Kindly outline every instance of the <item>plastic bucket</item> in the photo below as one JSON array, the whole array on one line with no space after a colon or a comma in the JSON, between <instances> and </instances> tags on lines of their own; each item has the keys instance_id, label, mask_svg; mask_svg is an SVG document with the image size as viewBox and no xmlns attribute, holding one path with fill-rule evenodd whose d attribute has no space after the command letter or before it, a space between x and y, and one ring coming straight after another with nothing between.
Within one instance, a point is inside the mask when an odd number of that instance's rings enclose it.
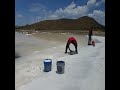
<instances>
[{"instance_id":1,"label":"plastic bucket","mask_svg":"<svg viewBox=\"0 0 120 90\"><path fill-rule=\"evenodd\" d=\"M52 60L50 59L45 59L44 62L44 72L48 72L51 71L52 67Z\"/></svg>"},{"instance_id":2,"label":"plastic bucket","mask_svg":"<svg viewBox=\"0 0 120 90\"><path fill-rule=\"evenodd\" d=\"M64 72L65 62L63 61L57 61L56 66L57 64L57 71L55 71L59 74L63 74Z\"/></svg>"}]
</instances>

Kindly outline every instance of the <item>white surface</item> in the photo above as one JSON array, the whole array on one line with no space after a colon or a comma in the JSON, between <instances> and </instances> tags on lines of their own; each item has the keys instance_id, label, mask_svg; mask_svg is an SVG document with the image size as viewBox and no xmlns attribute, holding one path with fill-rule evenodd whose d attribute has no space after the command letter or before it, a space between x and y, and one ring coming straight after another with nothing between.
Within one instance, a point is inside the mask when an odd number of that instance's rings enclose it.
<instances>
[{"instance_id":1,"label":"white surface","mask_svg":"<svg viewBox=\"0 0 120 90\"><path fill-rule=\"evenodd\" d=\"M93 36L94 39L102 43L96 43L96 45L95 47L91 46L87 46L80 48L79 46L78 50L78 54L74 55L72 55L64 54L65 45L62 45L55 48L49 48L39 52L31 55L27 57L17 59L15 68L16 68L15 73L16 79L15 77L16 85L16 90L105 90L105 39L106 38L102 37ZM58 60L62 60L65 61L65 73L63 74L57 74L56 71L56 63ZM43 60L45 59L48 58L52 59L52 71L50 72L43 72L44 67L43 64ZM87 45L87 40L86 43Z\"/></svg>"}]
</instances>

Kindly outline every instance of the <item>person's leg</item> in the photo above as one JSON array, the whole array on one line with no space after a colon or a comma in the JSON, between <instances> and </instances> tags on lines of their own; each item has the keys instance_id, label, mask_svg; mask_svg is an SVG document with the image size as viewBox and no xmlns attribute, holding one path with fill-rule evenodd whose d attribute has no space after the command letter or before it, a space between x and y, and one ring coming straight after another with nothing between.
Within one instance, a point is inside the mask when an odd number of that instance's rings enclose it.
<instances>
[{"instance_id":1,"label":"person's leg","mask_svg":"<svg viewBox=\"0 0 120 90\"><path fill-rule=\"evenodd\" d=\"M89 35L88 45L91 45L91 35Z\"/></svg>"},{"instance_id":2,"label":"person's leg","mask_svg":"<svg viewBox=\"0 0 120 90\"><path fill-rule=\"evenodd\" d=\"M67 49L69 48L69 45L67 41L65 53L67 53Z\"/></svg>"},{"instance_id":3,"label":"person's leg","mask_svg":"<svg viewBox=\"0 0 120 90\"><path fill-rule=\"evenodd\" d=\"M77 46L77 44L75 44L75 49L76 53L78 53Z\"/></svg>"},{"instance_id":4,"label":"person's leg","mask_svg":"<svg viewBox=\"0 0 120 90\"><path fill-rule=\"evenodd\" d=\"M91 34L89 40L91 43Z\"/></svg>"},{"instance_id":5,"label":"person's leg","mask_svg":"<svg viewBox=\"0 0 120 90\"><path fill-rule=\"evenodd\" d=\"M73 40L72 43L75 47L75 52L78 53L77 46L77 45Z\"/></svg>"}]
</instances>

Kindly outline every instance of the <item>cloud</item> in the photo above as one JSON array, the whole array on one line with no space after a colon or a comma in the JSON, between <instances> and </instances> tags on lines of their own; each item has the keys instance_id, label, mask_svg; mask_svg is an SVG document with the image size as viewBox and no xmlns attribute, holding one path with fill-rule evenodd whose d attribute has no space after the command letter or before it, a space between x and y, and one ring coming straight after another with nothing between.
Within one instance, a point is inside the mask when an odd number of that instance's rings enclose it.
<instances>
[{"instance_id":1,"label":"cloud","mask_svg":"<svg viewBox=\"0 0 120 90\"><path fill-rule=\"evenodd\" d=\"M105 25L105 12L104 12L100 10L94 10L93 13L87 15L93 18L99 22L100 24Z\"/></svg>"},{"instance_id":2,"label":"cloud","mask_svg":"<svg viewBox=\"0 0 120 90\"><path fill-rule=\"evenodd\" d=\"M30 7L29 8L29 12L33 14L31 17L33 17L31 19L31 23L35 23L46 19L47 16L51 14L51 11L48 11L46 6L43 5L39 3L32 3Z\"/></svg>"},{"instance_id":3,"label":"cloud","mask_svg":"<svg viewBox=\"0 0 120 90\"><path fill-rule=\"evenodd\" d=\"M69 16L73 16L82 15L86 14L88 10L86 6L85 5L83 6L76 6L76 5L73 1L71 4L66 7L63 11L64 14Z\"/></svg>"},{"instance_id":4,"label":"cloud","mask_svg":"<svg viewBox=\"0 0 120 90\"><path fill-rule=\"evenodd\" d=\"M34 23L39 22L39 19L40 21L42 17L41 16L37 16L35 17L31 17L31 23Z\"/></svg>"},{"instance_id":5,"label":"cloud","mask_svg":"<svg viewBox=\"0 0 120 90\"><path fill-rule=\"evenodd\" d=\"M23 18L23 15L22 14L18 14L17 13L16 18Z\"/></svg>"},{"instance_id":6,"label":"cloud","mask_svg":"<svg viewBox=\"0 0 120 90\"><path fill-rule=\"evenodd\" d=\"M52 17L53 20L55 17L55 19L58 18L73 18L83 16L87 14L88 10L87 6L83 5L84 6L77 6L73 1L72 3L63 9L64 8L60 8L56 10L56 11L52 13L53 14L49 16L48 19Z\"/></svg>"},{"instance_id":7,"label":"cloud","mask_svg":"<svg viewBox=\"0 0 120 90\"><path fill-rule=\"evenodd\" d=\"M91 6L95 4L96 2L96 0L88 0L87 5L87 6Z\"/></svg>"},{"instance_id":8,"label":"cloud","mask_svg":"<svg viewBox=\"0 0 120 90\"><path fill-rule=\"evenodd\" d=\"M71 4L66 7L66 9L73 9L77 6L76 5L73 1Z\"/></svg>"},{"instance_id":9,"label":"cloud","mask_svg":"<svg viewBox=\"0 0 120 90\"><path fill-rule=\"evenodd\" d=\"M77 18L84 16L89 16L93 18L99 22L101 24L105 25L105 12L104 12L100 10L94 10L93 7L94 5L95 7L96 3L100 3L95 1L97 0L89 0L86 5L78 6L73 2L71 4L64 8L60 8L58 9L47 17L45 18L49 19L53 19L66 18L74 18L72 19ZM99 1L103 3L105 1L106 0L104 0ZM92 13L88 12L92 9L93 9Z\"/></svg>"},{"instance_id":10,"label":"cloud","mask_svg":"<svg viewBox=\"0 0 120 90\"><path fill-rule=\"evenodd\" d=\"M49 19L58 19L58 16L56 15L51 15L50 14Z\"/></svg>"},{"instance_id":11,"label":"cloud","mask_svg":"<svg viewBox=\"0 0 120 90\"><path fill-rule=\"evenodd\" d=\"M55 16L55 20L57 18L61 18L65 17L66 18L78 18L82 16L88 15L89 11L90 10L95 6L96 2L96 0L88 0L88 1L86 5L78 6L73 2L71 4L64 8L60 8L58 9L54 12L53 13L53 14L48 17L48 20L51 16ZM54 20L54 17L53 18Z\"/></svg>"},{"instance_id":12,"label":"cloud","mask_svg":"<svg viewBox=\"0 0 120 90\"><path fill-rule=\"evenodd\" d=\"M36 12L40 11L40 8L38 7L32 7L30 10L30 12Z\"/></svg>"},{"instance_id":13,"label":"cloud","mask_svg":"<svg viewBox=\"0 0 120 90\"><path fill-rule=\"evenodd\" d=\"M29 11L32 12L40 12L38 11L42 12L45 12L46 11L46 7L44 5L37 3L33 3L30 8Z\"/></svg>"},{"instance_id":14,"label":"cloud","mask_svg":"<svg viewBox=\"0 0 120 90\"><path fill-rule=\"evenodd\" d=\"M105 3L105 0L102 0L100 1L95 4L96 6L100 6L101 4Z\"/></svg>"}]
</instances>

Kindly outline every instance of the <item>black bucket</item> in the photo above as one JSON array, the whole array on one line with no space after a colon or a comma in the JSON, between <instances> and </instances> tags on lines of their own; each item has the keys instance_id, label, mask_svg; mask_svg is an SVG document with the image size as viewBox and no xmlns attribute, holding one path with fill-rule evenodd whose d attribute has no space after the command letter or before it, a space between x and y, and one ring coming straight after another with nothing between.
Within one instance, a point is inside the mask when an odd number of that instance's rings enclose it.
<instances>
[{"instance_id":1,"label":"black bucket","mask_svg":"<svg viewBox=\"0 0 120 90\"><path fill-rule=\"evenodd\" d=\"M55 71L59 74L63 74L64 72L65 62L63 61L57 61L56 65L57 63L57 71Z\"/></svg>"}]
</instances>

